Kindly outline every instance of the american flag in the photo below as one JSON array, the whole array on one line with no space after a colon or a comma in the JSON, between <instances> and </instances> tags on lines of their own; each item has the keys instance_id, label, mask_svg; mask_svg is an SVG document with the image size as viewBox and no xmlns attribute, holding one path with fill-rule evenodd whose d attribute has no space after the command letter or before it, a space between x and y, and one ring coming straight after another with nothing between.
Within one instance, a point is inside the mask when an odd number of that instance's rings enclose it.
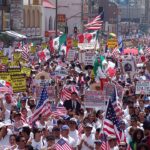
<instances>
[{"instance_id":1,"label":"american flag","mask_svg":"<svg viewBox=\"0 0 150 150\"><path fill-rule=\"evenodd\" d=\"M144 51L146 56L149 56L150 54L150 47L146 47Z\"/></svg>"},{"instance_id":2,"label":"american flag","mask_svg":"<svg viewBox=\"0 0 150 150\"><path fill-rule=\"evenodd\" d=\"M114 58L118 58L120 53L119 49L116 47L112 52L112 57Z\"/></svg>"},{"instance_id":3,"label":"american flag","mask_svg":"<svg viewBox=\"0 0 150 150\"><path fill-rule=\"evenodd\" d=\"M92 20L92 21L85 25L84 25L87 31L88 30L99 30L103 27L102 26L103 21L101 21L101 15L103 14L101 14L99 15Z\"/></svg>"},{"instance_id":4,"label":"american flag","mask_svg":"<svg viewBox=\"0 0 150 150\"><path fill-rule=\"evenodd\" d=\"M27 44L23 46L22 48L21 55L22 53L22 58L27 61L29 60L29 46Z\"/></svg>"},{"instance_id":5,"label":"american flag","mask_svg":"<svg viewBox=\"0 0 150 150\"><path fill-rule=\"evenodd\" d=\"M103 122L103 130L106 135L111 136L116 136L119 142L122 138L120 133L122 133L121 129L120 128L120 120L117 116L116 113L116 109L114 109L114 104L112 103L115 103L113 99L116 97L112 96L112 100L109 100L106 112L106 114L105 118Z\"/></svg>"},{"instance_id":6,"label":"american flag","mask_svg":"<svg viewBox=\"0 0 150 150\"><path fill-rule=\"evenodd\" d=\"M83 130L83 126L81 122L78 127L78 133L79 137L81 137Z\"/></svg>"},{"instance_id":7,"label":"american flag","mask_svg":"<svg viewBox=\"0 0 150 150\"><path fill-rule=\"evenodd\" d=\"M73 91L74 92L78 93L77 87L74 85L67 85L69 86L64 86L61 92L61 99L63 102L67 100L70 100L71 99L71 95Z\"/></svg>"},{"instance_id":8,"label":"american flag","mask_svg":"<svg viewBox=\"0 0 150 150\"><path fill-rule=\"evenodd\" d=\"M100 135L101 142L102 140L101 150L110 150L110 147L107 139L107 135L106 135L102 133Z\"/></svg>"},{"instance_id":9,"label":"american flag","mask_svg":"<svg viewBox=\"0 0 150 150\"><path fill-rule=\"evenodd\" d=\"M51 104L47 102L48 96L46 86L44 86L42 91L41 94L40 98L35 109L36 109L30 119L30 123L31 123L35 122L38 118L40 114L42 114L49 115L51 112L50 105Z\"/></svg>"},{"instance_id":10,"label":"american flag","mask_svg":"<svg viewBox=\"0 0 150 150\"><path fill-rule=\"evenodd\" d=\"M65 140L61 138L55 145L56 150L72 150L72 148L67 144Z\"/></svg>"},{"instance_id":11,"label":"american flag","mask_svg":"<svg viewBox=\"0 0 150 150\"><path fill-rule=\"evenodd\" d=\"M67 114L67 111L64 106L57 106L53 104L52 106L51 104L51 115L56 116L63 116Z\"/></svg>"}]
</instances>

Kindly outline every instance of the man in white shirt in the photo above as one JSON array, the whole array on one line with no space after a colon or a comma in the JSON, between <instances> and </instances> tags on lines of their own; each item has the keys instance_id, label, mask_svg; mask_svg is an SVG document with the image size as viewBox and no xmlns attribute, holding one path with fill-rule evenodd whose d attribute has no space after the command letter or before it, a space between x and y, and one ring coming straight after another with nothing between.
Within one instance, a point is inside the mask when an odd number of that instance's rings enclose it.
<instances>
[{"instance_id":1,"label":"man in white shirt","mask_svg":"<svg viewBox=\"0 0 150 150\"><path fill-rule=\"evenodd\" d=\"M76 149L76 146L75 141L71 136L70 138L69 133L70 129L68 125L63 125L61 128L61 138L62 138L67 142L69 146L75 149Z\"/></svg>"},{"instance_id":2,"label":"man in white shirt","mask_svg":"<svg viewBox=\"0 0 150 150\"><path fill-rule=\"evenodd\" d=\"M93 128L91 124L87 123L84 127L84 132L85 132L81 137L81 141L78 148L80 150L93 150L94 148L95 135L93 134L92 133L92 128Z\"/></svg>"}]
</instances>

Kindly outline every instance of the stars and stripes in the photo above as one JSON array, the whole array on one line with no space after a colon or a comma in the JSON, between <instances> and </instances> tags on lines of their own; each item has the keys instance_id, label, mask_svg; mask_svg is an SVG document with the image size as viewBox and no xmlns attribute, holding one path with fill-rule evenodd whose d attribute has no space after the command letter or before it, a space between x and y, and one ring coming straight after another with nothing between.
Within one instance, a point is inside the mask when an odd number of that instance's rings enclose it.
<instances>
[{"instance_id":1,"label":"stars and stripes","mask_svg":"<svg viewBox=\"0 0 150 150\"><path fill-rule=\"evenodd\" d=\"M102 27L103 20L102 22L101 18L102 14L99 15L92 20L92 21L85 25L84 25L86 30L100 30Z\"/></svg>"},{"instance_id":2,"label":"stars and stripes","mask_svg":"<svg viewBox=\"0 0 150 150\"><path fill-rule=\"evenodd\" d=\"M83 132L83 126L81 122L78 127L78 134L80 138Z\"/></svg>"},{"instance_id":3,"label":"stars and stripes","mask_svg":"<svg viewBox=\"0 0 150 150\"><path fill-rule=\"evenodd\" d=\"M113 49L115 50L112 51L112 57L114 58L118 58L120 54L120 52L118 48L117 47Z\"/></svg>"},{"instance_id":4,"label":"stars and stripes","mask_svg":"<svg viewBox=\"0 0 150 150\"><path fill-rule=\"evenodd\" d=\"M119 142L121 138L120 136L120 132L122 132L120 128L120 120L117 116L116 114L116 110L117 108L114 109L115 106L116 108L115 100L116 102L116 98L114 94L112 97L112 101L111 99L109 100L106 112L106 114L105 118L103 122L103 130L106 135L111 136L116 136Z\"/></svg>"},{"instance_id":5,"label":"stars and stripes","mask_svg":"<svg viewBox=\"0 0 150 150\"><path fill-rule=\"evenodd\" d=\"M62 137L55 145L55 149L58 150L72 150L72 149L66 142Z\"/></svg>"},{"instance_id":6,"label":"stars and stripes","mask_svg":"<svg viewBox=\"0 0 150 150\"><path fill-rule=\"evenodd\" d=\"M29 60L29 46L27 44L23 46L22 48L21 55L22 53L22 58L27 61Z\"/></svg>"},{"instance_id":7,"label":"stars and stripes","mask_svg":"<svg viewBox=\"0 0 150 150\"><path fill-rule=\"evenodd\" d=\"M144 51L146 56L149 56L150 54L150 47L146 47Z\"/></svg>"},{"instance_id":8,"label":"stars and stripes","mask_svg":"<svg viewBox=\"0 0 150 150\"><path fill-rule=\"evenodd\" d=\"M67 111L64 106L61 106L51 105L51 115L56 116L63 116L67 114Z\"/></svg>"},{"instance_id":9,"label":"stars and stripes","mask_svg":"<svg viewBox=\"0 0 150 150\"><path fill-rule=\"evenodd\" d=\"M48 96L46 88L46 86L44 86L42 91L41 94L40 98L35 109L36 109L30 119L30 124L31 124L37 120L40 114L44 114L47 115L51 114L51 107L49 102L48 101Z\"/></svg>"}]
</instances>

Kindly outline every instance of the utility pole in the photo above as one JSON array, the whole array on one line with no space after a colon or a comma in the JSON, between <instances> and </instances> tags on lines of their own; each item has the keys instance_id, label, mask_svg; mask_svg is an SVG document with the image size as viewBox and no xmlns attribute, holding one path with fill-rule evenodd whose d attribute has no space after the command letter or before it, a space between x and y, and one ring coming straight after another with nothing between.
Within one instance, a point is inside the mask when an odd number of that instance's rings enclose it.
<instances>
[{"instance_id":1,"label":"utility pole","mask_svg":"<svg viewBox=\"0 0 150 150\"><path fill-rule=\"evenodd\" d=\"M84 14L83 9L83 0L81 0L81 32L83 32L83 14L84 16L83 12Z\"/></svg>"},{"instance_id":2,"label":"utility pole","mask_svg":"<svg viewBox=\"0 0 150 150\"><path fill-rule=\"evenodd\" d=\"M57 19L58 21L57 17L58 17L57 13L58 9L57 11L58 7L58 0L55 0L55 4L56 8L55 7L56 11L55 14L56 12L55 17L55 22L56 20L55 25L55 36L57 37L58 36L57 29Z\"/></svg>"}]
</instances>

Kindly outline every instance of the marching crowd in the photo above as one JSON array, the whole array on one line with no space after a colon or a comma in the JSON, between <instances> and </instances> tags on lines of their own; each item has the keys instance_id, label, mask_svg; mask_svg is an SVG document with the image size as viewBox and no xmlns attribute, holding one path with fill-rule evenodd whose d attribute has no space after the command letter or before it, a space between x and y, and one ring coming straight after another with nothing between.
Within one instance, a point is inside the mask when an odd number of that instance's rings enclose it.
<instances>
[{"instance_id":1,"label":"marching crowd","mask_svg":"<svg viewBox=\"0 0 150 150\"><path fill-rule=\"evenodd\" d=\"M116 134L108 135L103 131L105 117L106 119L107 112L100 108L86 108L84 105L84 94L86 90L91 90L91 86L97 82L95 77L93 77L93 67L87 67L86 70L84 64L79 63L78 59L73 62L66 62L64 55L54 55L49 60L44 63L36 63L28 67L32 67L31 75L27 79L27 91L20 93L0 93L0 149L7 150L72 150L129 150L127 149L136 150L150 150L150 96L141 93L140 95L135 94L136 82L140 80L146 80L149 82L150 73L146 66L150 61L148 58L142 67L136 71L136 76L131 77L128 73L121 72L119 67L116 67L116 75L112 78L107 77L109 81L119 85L123 87L124 93L122 98L119 102L121 106L122 114L119 118L119 129L124 137L119 140ZM41 71L44 71L50 74L62 65L69 71L67 76L55 79L51 79L50 85L55 86L57 98L51 103L57 105L61 105L66 109L66 113L63 115L56 115L52 114L48 115L44 113L39 113L38 117L31 125L31 116L35 113L38 101L35 95L36 87L34 83L35 76ZM61 98L62 90L66 85L75 88L71 93L70 98L66 100ZM115 123L109 126L114 126L111 130L115 130L115 124ZM117 63L111 58L105 58L111 60L112 62ZM41 78L44 79L44 73Z\"/></svg>"}]
</instances>

